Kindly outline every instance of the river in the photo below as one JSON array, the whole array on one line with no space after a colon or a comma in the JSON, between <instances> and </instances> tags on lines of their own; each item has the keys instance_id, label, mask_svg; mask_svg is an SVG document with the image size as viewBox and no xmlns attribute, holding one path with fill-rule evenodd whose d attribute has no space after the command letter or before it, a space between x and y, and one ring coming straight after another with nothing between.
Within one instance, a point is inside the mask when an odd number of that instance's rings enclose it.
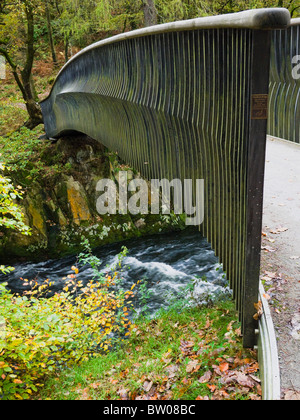
<instances>
[{"instance_id":1,"label":"river","mask_svg":"<svg viewBox=\"0 0 300 420\"><path fill-rule=\"evenodd\" d=\"M172 296L177 296L183 288L190 284L193 279L198 278L193 296L199 301L206 302L208 297L215 297L226 296L230 293L224 273L220 267L219 262L210 246L200 233L193 230L160 235L138 239L99 248L93 252L102 262L100 269L104 272L108 272L118 261L118 256L123 246L127 247L128 253L123 262L123 269L122 276L124 280L122 284L124 288L129 288L139 280L144 280L149 298L147 304L148 309L151 314L155 313L158 309L168 307ZM53 291L60 291L65 286L66 276L73 273L71 267L77 263L77 256L73 256L65 258L38 263L23 263L15 265L15 271L6 276L0 276L0 282L7 282L10 290L15 293L21 293L28 288L20 278L42 282L48 279L54 284ZM85 282L91 280L93 273L90 266L79 266L78 280ZM201 280L205 276L205 281ZM136 311L140 311L139 306Z\"/></svg>"}]
</instances>

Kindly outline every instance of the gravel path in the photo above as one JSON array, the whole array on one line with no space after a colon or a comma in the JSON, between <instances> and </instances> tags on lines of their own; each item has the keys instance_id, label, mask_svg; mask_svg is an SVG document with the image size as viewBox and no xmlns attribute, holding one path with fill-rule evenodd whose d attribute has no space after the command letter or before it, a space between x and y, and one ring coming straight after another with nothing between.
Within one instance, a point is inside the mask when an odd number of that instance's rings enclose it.
<instances>
[{"instance_id":1,"label":"gravel path","mask_svg":"<svg viewBox=\"0 0 300 420\"><path fill-rule=\"evenodd\" d=\"M300 399L300 146L283 140L276 139L268 137L263 229L262 274L269 290L270 302L274 324L278 340L281 375L282 399Z\"/></svg>"}]
</instances>

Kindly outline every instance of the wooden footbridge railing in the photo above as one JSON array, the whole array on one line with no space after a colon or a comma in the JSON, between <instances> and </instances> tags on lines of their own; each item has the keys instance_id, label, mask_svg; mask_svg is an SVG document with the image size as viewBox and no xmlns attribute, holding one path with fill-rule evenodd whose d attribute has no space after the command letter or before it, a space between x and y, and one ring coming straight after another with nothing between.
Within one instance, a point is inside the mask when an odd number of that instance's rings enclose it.
<instances>
[{"instance_id":1,"label":"wooden footbridge railing","mask_svg":"<svg viewBox=\"0 0 300 420\"><path fill-rule=\"evenodd\" d=\"M262 212L268 104L270 54L272 31L290 26L290 13L285 9L261 9L234 14L170 23L122 34L94 44L74 56L60 72L49 97L41 103L47 135L55 138L65 133L82 132L99 141L119 155L148 179L205 179L205 214L202 230L223 264L232 287L242 323L245 348L256 344L255 330L258 324L253 317L256 311L254 305L258 300L261 242Z\"/></svg>"},{"instance_id":2,"label":"wooden footbridge railing","mask_svg":"<svg viewBox=\"0 0 300 420\"><path fill-rule=\"evenodd\" d=\"M300 19L292 19L290 28L286 30L274 31L272 39L271 56L270 89L269 116L268 133L273 136L292 141L296 143L300 143Z\"/></svg>"}]
</instances>

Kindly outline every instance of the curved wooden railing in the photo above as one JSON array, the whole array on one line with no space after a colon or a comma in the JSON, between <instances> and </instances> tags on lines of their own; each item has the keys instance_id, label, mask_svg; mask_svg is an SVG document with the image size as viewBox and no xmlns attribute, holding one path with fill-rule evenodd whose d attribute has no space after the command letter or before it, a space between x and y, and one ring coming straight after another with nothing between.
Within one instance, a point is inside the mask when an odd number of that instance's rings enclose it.
<instances>
[{"instance_id":1,"label":"curved wooden railing","mask_svg":"<svg viewBox=\"0 0 300 420\"><path fill-rule=\"evenodd\" d=\"M262 211L266 139L271 35L273 30L287 28L290 24L290 13L284 9L262 9L229 15L197 19L156 26L123 34L97 43L85 49L71 59L59 74L49 97L41 103L47 136L57 137L64 133L82 132L101 142L110 149L118 152L121 157L149 179L205 179L205 215L202 230L222 262L232 287L242 322L245 347L253 347L256 342L257 321L253 317L256 311L254 305L258 300L261 243Z\"/></svg>"},{"instance_id":2,"label":"curved wooden railing","mask_svg":"<svg viewBox=\"0 0 300 420\"><path fill-rule=\"evenodd\" d=\"M272 42L271 57L270 90L269 122L268 127L268 133L273 136L299 143L300 143L300 19L292 19L290 28L286 30L274 31Z\"/></svg>"}]
</instances>

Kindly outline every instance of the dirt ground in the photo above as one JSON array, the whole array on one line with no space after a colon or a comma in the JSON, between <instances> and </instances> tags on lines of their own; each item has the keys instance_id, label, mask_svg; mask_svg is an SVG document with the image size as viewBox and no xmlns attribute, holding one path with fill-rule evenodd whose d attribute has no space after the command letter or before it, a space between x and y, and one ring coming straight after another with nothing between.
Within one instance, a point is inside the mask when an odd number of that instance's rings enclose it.
<instances>
[{"instance_id":1,"label":"dirt ground","mask_svg":"<svg viewBox=\"0 0 300 420\"><path fill-rule=\"evenodd\" d=\"M269 138L267 148L265 194L264 208L262 264L261 273L264 280L268 295L278 342L279 359L280 363L282 399L289 400L300 400L300 145L295 144L277 139Z\"/></svg>"}]
</instances>

